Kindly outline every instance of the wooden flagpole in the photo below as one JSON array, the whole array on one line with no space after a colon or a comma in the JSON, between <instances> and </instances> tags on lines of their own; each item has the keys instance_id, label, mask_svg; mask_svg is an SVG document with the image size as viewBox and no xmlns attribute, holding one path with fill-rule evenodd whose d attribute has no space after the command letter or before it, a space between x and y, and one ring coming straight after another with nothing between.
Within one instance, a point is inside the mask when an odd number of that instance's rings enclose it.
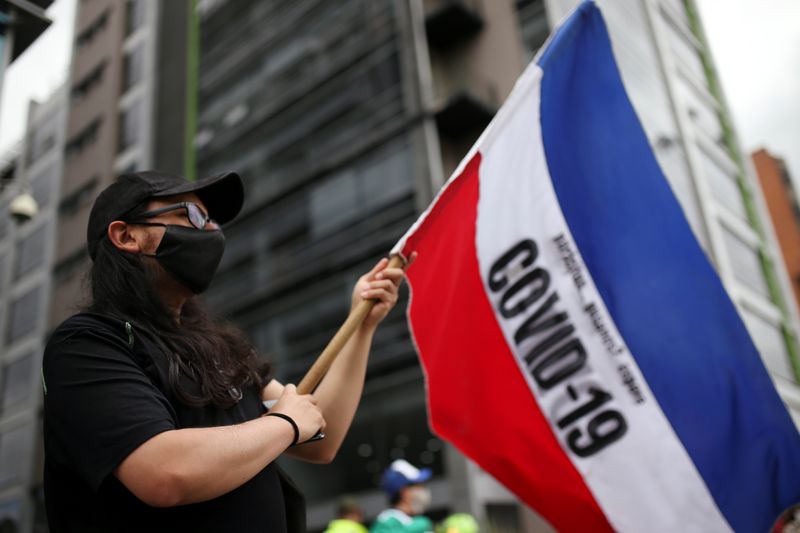
<instances>
[{"instance_id":1,"label":"wooden flagpole","mask_svg":"<svg viewBox=\"0 0 800 533\"><path fill-rule=\"evenodd\" d=\"M377 302L374 298L369 300L363 300L357 305L300 382L297 388L299 394L311 394L330 368L332 364L343 348L367 316ZM401 256L397 255L391 257L387 268L393 268L404 267L405 261Z\"/></svg>"}]
</instances>

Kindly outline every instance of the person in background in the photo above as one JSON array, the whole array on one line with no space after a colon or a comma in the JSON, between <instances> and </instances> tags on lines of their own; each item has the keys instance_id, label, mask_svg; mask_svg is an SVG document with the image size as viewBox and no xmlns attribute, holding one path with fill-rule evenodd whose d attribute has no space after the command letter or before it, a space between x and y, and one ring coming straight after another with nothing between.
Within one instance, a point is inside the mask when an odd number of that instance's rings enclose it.
<instances>
[{"instance_id":1,"label":"person in background","mask_svg":"<svg viewBox=\"0 0 800 533\"><path fill-rule=\"evenodd\" d=\"M367 528L362 524L363 520L363 511L358 502L353 497L343 497L339 502L337 506L337 518L330 522L325 533L368 533Z\"/></svg>"},{"instance_id":2,"label":"person in background","mask_svg":"<svg viewBox=\"0 0 800 533\"><path fill-rule=\"evenodd\" d=\"M436 531L438 533L479 533L479 527L477 522L472 515L465 513L456 513L447 517L442 523L437 526Z\"/></svg>"},{"instance_id":3,"label":"person in background","mask_svg":"<svg viewBox=\"0 0 800 533\"><path fill-rule=\"evenodd\" d=\"M800 502L786 509L778 518L770 530L770 533L800 533Z\"/></svg>"},{"instance_id":4,"label":"person in background","mask_svg":"<svg viewBox=\"0 0 800 533\"><path fill-rule=\"evenodd\" d=\"M388 495L391 507L381 512L378 516L370 529L370 533L433 533L433 526L432 521L423 515L431 501L431 495L429 489L423 484L431 478L432 473L430 469L418 469L406 461L401 459L395 461L387 468L382 477L381 486Z\"/></svg>"}]
</instances>

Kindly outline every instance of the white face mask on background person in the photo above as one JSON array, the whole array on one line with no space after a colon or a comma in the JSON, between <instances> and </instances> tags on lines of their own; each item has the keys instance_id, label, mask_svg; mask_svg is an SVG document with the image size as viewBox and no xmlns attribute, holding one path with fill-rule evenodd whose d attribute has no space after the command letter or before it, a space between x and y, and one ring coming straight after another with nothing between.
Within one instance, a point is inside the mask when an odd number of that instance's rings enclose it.
<instances>
[{"instance_id":1,"label":"white face mask on background person","mask_svg":"<svg viewBox=\"0 0 800 533\"><path fill-rule=\"evenodd\" d=\"M431 494L429 488L422 486L417 486L415 487L411 487L409 491L409 497L408 502L414 514L422 514L431 505Z\"/></svg>"}]
</instances>

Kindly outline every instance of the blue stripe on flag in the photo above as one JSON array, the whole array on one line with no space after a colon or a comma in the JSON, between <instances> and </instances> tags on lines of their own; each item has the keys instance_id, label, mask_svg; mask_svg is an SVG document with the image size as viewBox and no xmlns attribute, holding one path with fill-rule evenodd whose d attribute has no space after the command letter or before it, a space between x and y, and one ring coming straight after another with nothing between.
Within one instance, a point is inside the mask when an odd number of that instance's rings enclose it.
<instances>
[{"instance_id":1,"label":"blue stripe on flag","mask_svg":"<svg viewBox=\"0 0 800 533\"><path fill-rule=\"evenodd\" d=\"M615 64L602 15L592 2L584 2L577 13L559 30L538 62L543 70L541 106L542 133L549 170L560 205L582 255L606 305L668 419L700 472L722 513L736 531L766 531L781 510L800 500L800 436L787 413L739 316L693 234L658 165L624 89Z\"/></svg>"}]
</instances>

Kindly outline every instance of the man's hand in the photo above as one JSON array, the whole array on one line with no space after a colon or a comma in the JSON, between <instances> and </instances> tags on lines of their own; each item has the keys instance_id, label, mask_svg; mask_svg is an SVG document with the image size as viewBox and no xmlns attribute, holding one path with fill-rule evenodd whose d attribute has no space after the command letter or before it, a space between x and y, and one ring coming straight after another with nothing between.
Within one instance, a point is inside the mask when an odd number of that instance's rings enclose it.
<instances>
[{"instance_id":1,"label":"man's hand","mask_svg":"<svg viewBox=\"0 0 800 533\"><path fill-rule=\"evenodd\" d=\"M281 395L276 403L270 411L272 413L280 413L288 416L295 421L298 426L300 434L297 442L303 442L311 438L319 431L324 430L325 426L325 422L322 413L317 405L317 400L311 395L298 395L295 385L289 384L284 387Z\"/></svg>"},{"instance_id":2,"label":"man's hand","mask_svg":"<svg viewBox=\"0 0 800 533\"><path fill-rule=\"evenodd\" d=\"M371 271L360 277L353 290L352 303L351 309L358 305L362 300L376 299L377 303L363 322L363 327L375 329L397 302L399 286L404 277L404 270L400 268L387 268L389 261L384 257L375 265ZM406 266L410 266L416 258L416 253L412 253Z\"/></svg>"}]
</instances>

